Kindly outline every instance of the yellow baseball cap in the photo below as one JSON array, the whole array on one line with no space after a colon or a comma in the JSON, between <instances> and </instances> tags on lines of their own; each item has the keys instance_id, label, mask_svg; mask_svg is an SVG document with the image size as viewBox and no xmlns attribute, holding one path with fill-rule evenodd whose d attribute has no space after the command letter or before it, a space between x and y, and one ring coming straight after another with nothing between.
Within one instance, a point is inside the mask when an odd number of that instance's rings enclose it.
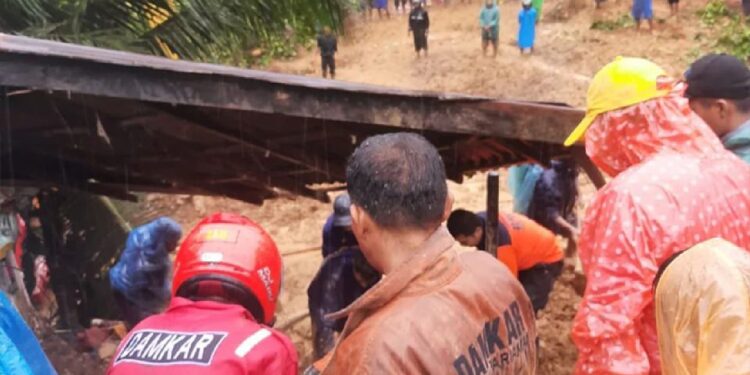
<instances>
[{"instance_id":1,"label":"yellow baseball cap","mask_svg":"<svg viewBox=\"0 0 750 375\"><path fill-rule=\"evenodd\" d=\"M570 146L580 140L596 117L602 113L631 106L648 100L667 95L671 91L672 85L665 71L653 62L640 58L617 57L614 61L602 68L594 77L587 93L587 108L586 115L564 142L564 146Z\"/></svg>"}]
</instances>

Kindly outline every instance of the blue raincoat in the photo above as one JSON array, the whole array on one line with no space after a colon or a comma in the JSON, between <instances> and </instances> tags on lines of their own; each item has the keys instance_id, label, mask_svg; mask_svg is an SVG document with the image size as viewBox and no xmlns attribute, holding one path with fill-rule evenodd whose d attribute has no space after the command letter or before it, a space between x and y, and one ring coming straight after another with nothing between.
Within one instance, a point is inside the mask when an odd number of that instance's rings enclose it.
<instances>
[{"instance_id":1,"label":"blue raincoat","mask_svg":"<svg viewBox=\"0 0 750 375\"><path fill-rule=\"evenodd\" d=\"M170 218L162 217L135 229L130 232L124 249L118 262L109 272L111 285L113 289L121 294L141 310L156 313L169 302L170 295L171 271L172 265L168 253L174 250L182 234L180 225Z\"/></svg>"},{"instance_id":2,"label":"blue raincoat","mask_svg":"<svg viewBox=\"0 0 750 375\"><path fill-rule=\"evenodd\" d=\"M537 14L536 10L533 8L528 9L524 8L519 13L519 23L518 46L522 49L533 48L535 39L535 30Z\"/></svg>"},{"instance_id":3,"label":"blue raincoat","mask_svg":"<svg viewBox=\"0 0 750 375\"><path fill-rule=\"evenodd\" d=\"M47 358L34 334L24 320L4 293L0 291L0 374L27 375L38 375L57 374Z\"/></svg>"}]
</instances>

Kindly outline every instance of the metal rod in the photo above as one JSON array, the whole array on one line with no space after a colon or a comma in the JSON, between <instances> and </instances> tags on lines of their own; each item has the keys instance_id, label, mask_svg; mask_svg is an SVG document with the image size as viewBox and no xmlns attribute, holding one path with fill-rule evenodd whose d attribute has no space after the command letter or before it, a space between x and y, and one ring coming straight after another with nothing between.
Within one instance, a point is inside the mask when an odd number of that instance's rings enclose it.
<instances>
[{"instance_id":1,"label":"metal rod","mask_svg":"<svg viewBox=\"0 0 750 375\"><path fill-rule=\"evenodd\" d=\"M488 173L487 180L487 218L485 228L485 249L496 258L497 256L497 233L499 209L499 173L494 171Z\"/></svg>"}]
</instances>

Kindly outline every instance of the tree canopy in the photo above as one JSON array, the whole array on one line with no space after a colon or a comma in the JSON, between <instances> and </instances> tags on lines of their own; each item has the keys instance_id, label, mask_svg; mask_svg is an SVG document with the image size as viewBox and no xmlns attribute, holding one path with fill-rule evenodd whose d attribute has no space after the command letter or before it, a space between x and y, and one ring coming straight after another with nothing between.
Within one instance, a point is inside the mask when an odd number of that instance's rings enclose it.
<instances>
[{"instance_id":1,"label":"tree canopy","mask_svg":"<svg viewBox=\"0 0 750 375\"><path fill-rule=\"evenodd\" d=\"M331 26L336 29L342 25L346 0L0 0L0 31L10 33L87 45L194 60L244 65L250 62L250 50L260 48L281 55L295 44L310 38L320 26Z\"/></svg>"}]
</instances>

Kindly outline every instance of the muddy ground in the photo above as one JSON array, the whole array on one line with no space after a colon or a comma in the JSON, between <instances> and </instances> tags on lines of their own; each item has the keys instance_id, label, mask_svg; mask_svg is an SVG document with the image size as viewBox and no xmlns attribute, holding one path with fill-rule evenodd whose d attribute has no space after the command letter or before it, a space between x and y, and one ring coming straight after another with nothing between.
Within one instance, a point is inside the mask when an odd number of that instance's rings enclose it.
<instances>
[{"instance_id":1,"label":"muddy ground","mask_svg":"<svg viewBox=\"0 0 750 375\"><path fill-rule=\"evenodd\" d=\"M682 19L670 18L666 0L657 0L654 4L658 28L652 33L638 33L630 26L610 31L590 30L592 23L597 20L619 18L628 13L629 1L609 1L601 11L594 11L592 2L577 0L548 0L537 33L536 53L532 56L521 56L513 45L517 24L515 20L519 5L517 1L506 1L501 4L501 39L499 56L495 59L481 56L479 32L477 22L480 2L431 7L430 56L425 59L415 59L406 27L406 16L393 14L390 19L372 20L352 19L346 35L342 37L337 58L338 79L397 87L467 93L507 98L568 103L575 106L584 106L587 83L599 67L618 55L641 56L653 59L675 74L684 71L691 58L706 48L706 32L701 26L694 12L707 1L684 2ZM206 214L222 210L241 213L261 223L270 233L285 256L284 288L279 309L279 327L307 310L306 287L320 264L320 233L322 225L330 211L330 205L304 198L277 198L256 206L224 198L148 195L131 219L136 224L162 214L174 217L188 229ZM540 375L571 374L577 352L570 339L571 321L581 298L573 291L575 282L571 264L555 287L548 308L540 314L538 324L541 337ZM482 209L485 200L484 175L480 174L459 185L450 184L458 208ZM314 51L301 51L297 58L272 64L269 69L274 71L314 76L319 74L319 60ZM304 319L285 328L297 347L302 364L310 363L310 320ZM101 368L65 354L55 348L50 356L64 374L88 374L101 372ZM580 203L581 213L593 194L593 187L582 177L583 198ZM510 197L504 192L501 197L501 209L511 209Z\"/></svg>"}]
</instances>

